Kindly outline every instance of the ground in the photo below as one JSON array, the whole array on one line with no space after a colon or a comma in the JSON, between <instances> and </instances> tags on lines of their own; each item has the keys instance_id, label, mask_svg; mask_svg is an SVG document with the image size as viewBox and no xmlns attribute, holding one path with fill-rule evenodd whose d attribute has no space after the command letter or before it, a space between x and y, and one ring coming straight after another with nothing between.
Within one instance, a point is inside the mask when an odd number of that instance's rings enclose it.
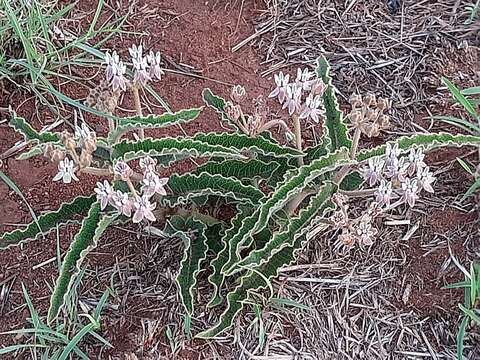
<instances>
[{"instance_id":1,"label":"ground","mask_svg":"<svg viewBox=\"0 0 480 360\"><path fill-rule=\"evenodd\" d=\"M453 149L431 154L428 159L438 175L437 196L428 197L415 212L395 214L398 219L409 219L411 224L398 227L384 226L377 243L372 248L340 252L333 232L309 243L294 266L284 269L275 284L279 296L291 299L306 306L308 310L264 305L262 314L267 334L266 349L258 349L258 327L249 326L254 317L249 308L226 338L210 343L185 339L181 327L181 310L174 282L182 251L182 243L166 244L136 226L120 227L108 231L98 248L88 258L79 300L87 309L92 307L109 285L115 290L103 315L102 334L115 348L106 349L90 338L86 346L92 359L138 359L246 359L252 357L274 359L276 355L291 359L295 355L306 359L337 358L356 359L435 357L454 358L456 334L460 313L456 305L464 300L462 290L445 290L444 285L464 279L455 263L466 264L468 260L478 259L479 233L477 206L472 199L461 205L456 201L473 180L454 160L460 156L476 161L470 151ZM250 98L268 94L272 87L271 65L263 62L272 33L256 37L256 47L249 43L233 53L231 49L255 32L256 19L272 17L272 8L260 1L170 1L119 1L104 11L101 19L130 13L124 30L138 33L118 36L104 46L124 53L131 44L141 41L145 47L162 51L166 76L155 88L174 110L201 105L201 90L207 86L225 97L234 83L244 85ZM76 225L70 225L57 233L0 254L0 332L27 326L28 313L22 292L22 283L26 287L38 311L45 314L51 287L57 274L57 252L66 250L75 233ZM32 220L26 201L37 214L55 207L79 194L89 194L96 180L86 177L72 186L54 183L50 180L57 169L41 156L24 162L16 160L14 152L0 158L0 169L16 183L25 197L24 201L2 182L0 186L0 233ZM396 129L384 136L392 138L419 126L430 129L429 114L458 114L458 109L448 103L445 91L437 91L439 83L421 90L422 97L435 97L436 103L415 112L414 97L395 110ZM55 117L29 94L8 84L0 102L0 107L10 106L38 129L55 121ZM444 55L450 61L435 73L455 78L464 86L478 85L480 66L466 66L474 53ZM87 27L93 16L97 1L80 1L76 7L75 16L63 25L75 33ZM91 69L78 69L88 86L62 85L62 91L74 99L83 99L102 76ZM342 58L327 51L338 75L336 86L346 95L356 90L348 76L353 64L349 62L342 68ZM213 111L206 109L197 121L183 127L187 133L222 130L218 117ZM0 154L5 154L20 138L0 120ZM349 14L366 14L372 6L376 17L386 12L382 4L350 7ZM106 124L94 116L84 115L100 134L106 130ZM153 136L179 135L182 129L154 131ZM192 170L193 164L185 161L175 170L181 172ZM0 346L12 343L12 337L0 335ZM412 96L410 91L394 93L393 98ZM123 108L132 109L133 99L124 99ZM195 325L200 326L209 320L203 313ZM360 79L365 79L364 67L359 66ZM381 85L363 83L358 88L373 87ZM285 30L285 23L278 25L277 33ZM166 338L167 329L173 333L173 339ZM161 108L152 106L152 112L161 113ZM441 128L436 122L432 130Z\"/></svg>"}]
</instances>

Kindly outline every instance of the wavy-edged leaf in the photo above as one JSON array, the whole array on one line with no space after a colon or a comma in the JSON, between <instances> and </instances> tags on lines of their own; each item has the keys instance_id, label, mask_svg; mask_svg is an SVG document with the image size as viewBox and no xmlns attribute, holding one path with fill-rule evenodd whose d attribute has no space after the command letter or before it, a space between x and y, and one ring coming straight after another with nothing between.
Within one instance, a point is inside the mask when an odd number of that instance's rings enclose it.
<instances>
[{"instance_id":1,"label":"wavy-edged leaf","mask_svg":"<svg viewBox=\"0 0 480 360\"><path fill-rule=\"evenodd\" d=\"M109 143L113 143L124 133L133 129L142 128L160 128L187 123L196 119L204 108L194 108L192 109L186 109L173 113L167 112L159 115L153 114L146 116L136 116L119 119L117 128L109 134L108 139Z\"/></svg>"},{"instance_id":2,"label":"wavy-edged leaf","mask_svg":"<svg viewBox=\"0 0 480 360\"><path fill-rule=\"evenodd\" d=\"M215 195L230 198L236 201L245 202L252 204L256 204L264 195L261 191L250 185L244 185L241 181L234 178L228 178L218 174L211 175L205 172L200 174L184 174L180 175L174 174L169 178L168 185L174 195L172 196L164 196L161 201L165 204L171 207L184 203L195 197L209 195Z\"/></svg>"},{"instance_id":3,"label":"wavy-edged leaf","mask_svg":"<svg viewBox=\"0 0 480 360\"><path fill-rule=\"evenodd\" d=\"M246 157L231 149L218 145L207 144L203 142L194 140L191 138L163 138L161 139L148 139L137 141L124 140L114 145L113 148L112 159L117 159L122 158L127 161L137 159L148 155L153 157L169 155L188 155L194 157L209 157L213 156L220 157L245 159Z\"/></svg>"},{"instance_id":4,"label":"wavy-edged leaf","mask_svg":"<svg viewBox=\"0 0 480 360\"><path fill-rule=\"evenodd\" d=\"M21 153L21 154L16 157L17 160L26 160L36 156L41 155L43 154L43 150L41 145L36 145L26 151Z\"/></svg>"},{"instance_id":5,"label":"wavy-edged leaf","mask_svg":"<svg viewBox=\"0 0 480 360\"><path fill-rule=\"evenodd\" d=\"M328 132L328 137L324 135L324 139L329 143L325 143L326 148L332 151L344 147L351 148L352 142L348 134L348 130L343 119L343 113L340 109L336 96L336 90L332 83L332 80L330 76L330 65L324 56L320 56L317 60L316 75L323 80L327 87L323 96L324 107L326 111L325 116L325 126Z\"/></svg>"},{"instance_id":6,"label":"wavy-edged leaf","mask_svg":"<svg viewBox=\"0 0 480 360\"><path fill-rule=\"evenodd\" d=\"M50 300L50 305L47 318L48 324L55 320L61 308L64 304L66 296L73 283L74 276L81 271L80 267L87 254L96 246L99 239L108 226L116 219L118 215L102 215L99 203L95 202L91 206L87 216L83 220L79 231L75 236L63 260L59 276L57 279L53 293Z\"/></svg>"},{"instance_id":7,"label":"wavy-edged leaf","mask_svg":"<svg viewBox=\"0 0 480 360\"><path fill-rule=\"evenodd\" d=\"M294 148L283 146L264 137L258 137L254 138L243 134L233 133L207 133L209 134L199 133L194 136L193 139L211 145L219 145L223 147L238 151L239 152L246 151L270 156L283 157L299 157L304 155Z\"/></svg>"},{"instance_id":8,"label":"wavy-edged leaf","mask_svg":"<svg viewBox=\"0 0 480 360\"><path fill-rule=\"evenodd\" d=\"M280 164L273 162L267 163L257 159L251 159L246 161L236 160L226 160L222 162L212 161L206 163L198 167L196 171L197 173L201 173L205 172L211 174L219 174L226 177L233 177L239 179L251 180L259 177L263 179L268 179L280 166Z\"/></svg>"},{"instance_id":9,"label":"wavy-edged leaf","mask_svg":"<svg viewBox=\"0 0 480 360\"><path fill-rule=\"evenodd\" d=\"M228 255L230 251L230 240L234 235L238 233L244 222L252 213L252 208L243 207L239 207L239 210L232 220L232 225L226 230L222 239L223 247L216 257L211 263L214 272L208 277L209 282L213 285L213 290L211 299L207 306L210 307L214 307L221 304L223 298L220 293L220 290L224 281L224 276L222 273L222 269L228 260Z\"/></svg>"},{"instance_id":10,"label":"wavy-edged leaf","mask_svg":"<svg viewBox=\"0 0 480 360\"><path fill-rule=\"evenodd\" d=\"M401 137L389 143L398 144L399 149L404 151L413 146L420 146L427 150L431 150L437 148L449 146L454 146L458 147L465 146L480 146L480 136L466 135L454 135L446 133L436 133L432 134L418 134L410 136ZM364 150L358 153L356 158L359 162L376 156L385 155L386 145L382 145L372 149Z\"/></svg>"},{"instance_id":11,"label":"wavy-edged leaf","mask_svg":"<svg viewBox=\"0 0 480 360\"><path fill-rule=\"evenodd\" d=\"M276 234L261 248L250 252L247 256L224 271L225 275L230 276L238 271L242 271L253 266L258 266L268 261L269 258L287 246L293 246L295 235L303 230L315 216L319 213L323 215L325 211L332 207L332 204L329 200L336 190L336 186L332 183L327 183L318 190L318 193L311 198L307 207L299 212L298 217L291 219L286 230Z\"/></svg>"},{"instance_id":12,"label":"wavy-edged leaf","mask_svg":"<svg viewBox=\"0 0 480 360\"><path fill-rule=\"evenodd\" d=\"M178 216L173 216L168 222L169 229L165 231L173 236L179 237L183 240L185 245L184 254L180 264L180 268L176 280L179 290L181 300L186 312L185 327L188 333L190 333L190 323L194 308L194 288L197 282L197 276L201 269L201 264L206 258L208 248L206 234L205 236L206 225L200 221L196 220L192 218L184 219Z\"/></svg>"},{"instance_id":13,"label":"wavy-edged leaf","mask_svg":"<svg viewBox=\"0 0 480 360\"><path fill-rule=\"evenodd\" d=\"M96 200L95 195L88 197L77 197L72 202L64 203L60 206L58 210L49 212L38 216L38 222L33 221L24 229L18 229L11 232L5 233L0 236L0 249L4 249L10 246L18 245L28 240L35 240L42 234L46 235L58 225L63 225L74 220L75 217L79 215L86 215L91 206Z\"/></svg>"},{"instance_id":14,"label":"wavy-edged leaf","mask_svg":"<svg viewBox=\"0 0 480 360\"><path fill-rule=\"evenodd\" d=\"M277 187L270 197L264 199L251 216L245 219L238 233L233 236L229 241L229 258L223 268L223 272L228 270L241 259L240 253L241 247L246 247L250 246L253 240L253 235L261 231L268 225L269 221L273 214L284 207L287 203L308 186L310 182L340 166L348 164L351 162L348 158L349 150L345 147L329 155L322 157L303 167L286 175L286 180Z\"/></svg>"},{"instance_id":15,"label":"wavy-edged leaf","mask_svg":"<svg viewBox=\"0 0 480 360\"><path fill-rule=\"evenodd\" d=\"M220 334L232 326L233 321L249 298L249 294L253 291L257 291L270 286L270 281L277 276L279 269L292 263L295 259L295 255L298 250L302 248L303 243L305 240L305 234L308 230L308 226L304 226L304 231L294 234L295 238L292 246L286 246L278 252L270 257L267 262L259 266L251 268L240 280L240 284L232 291L227 296L227 307L221 315L219 321L211 328L196 335L197 338L212 338Z\"/></svg>"},{"instance_id":16,"label":"wavy-edged leaf","mask_svg":"<svg viewBox=\"0 0 480 360\"><path fill-rule=\"evenodd\" d=\"M43 132L39 133L28 124L24 118L20 117L13 113L9 123L9 125L24 136L25 141L35 141L41 143L55 142L59 142L61 140L57 134L49 132Z\"/></svg>"},{"instance_id":17,"label":"wavy-edged leaf","mask_svg":"<svg viewBox=\"0 0 480 360\"><path fill-rule=\"evenodd\" d=\"M231 127L236 130L239 130L238 126L232 121L229 118L224 110L226 102L222 97L213 94L213 93L209 88L205 88L202 92L202 97L206 105L212 108L221 115L221 119L225 122Z\"/></svg>"}]
</instances>

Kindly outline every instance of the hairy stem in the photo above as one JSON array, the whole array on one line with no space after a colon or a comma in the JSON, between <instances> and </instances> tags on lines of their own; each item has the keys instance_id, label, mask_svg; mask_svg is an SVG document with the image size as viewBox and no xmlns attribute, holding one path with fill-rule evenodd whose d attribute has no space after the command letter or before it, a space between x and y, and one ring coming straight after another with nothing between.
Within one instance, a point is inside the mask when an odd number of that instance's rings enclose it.
<instances>
[{"instance_id":1,"label":"hairy stem","mask_svg":"<svg viewBox=\"0 0 480 360\"><path fill-rule=\"evenodd\" d=\"M362 190L357 190L351 191L339 190L339 194L340 193L349 197L365 197L370 196L374 194L376 190L374 189L366 189Z\"/></svg>"},{"instance_id":2,"label":"hairy stem","mask_svg":"<svg viewBox=\"0 0 480 360\"><path fill-rule=\"evenodd\" d=\"M143 116L142 113L141 103L140 98L139 89L137 86L133 86L132 89L134 97L134 99L136 114L139 116ZM141 141L142 140L143 140L145 136L143 127L138 130L138 135Z\"/></svg>"},{"instance_id":3,"label":"hairy stem","mask_svg":"<svg viewBox=\"0 0 480 360\"><path fill-rule=\"evenodd\" d=\"M288 204L285 210L289 216L293 215L298 207L302 203L305 198L311 195L315 194L316 190L314 189L308 189L295 196Z\"/></svg>"},{"instance_id":4,"label":"hairy stem","mask_svg":"<svg viewBox=\"0 0 480 360\"><path fill-rule=\"evenodd\" d=\"M104 169L92 167L86 167L80 170L83 173L90 174L96 176L110 176L114 173L112 171L108 169Z\"/></svg>"},{"instance_id":5,"label":"hairy stem","mask_svg":"<svg viewBox=\"0 0 480 360\"><path fill-rule=\"evenodd\" d=\"M295 114L291 117L293 118L295 135L296 148L300 151L302 151L302 144L301 129L299 116ZM304 161L302 157L298 157L298 163L299 167L304 165Z\"/></svg>"}]
</instances>

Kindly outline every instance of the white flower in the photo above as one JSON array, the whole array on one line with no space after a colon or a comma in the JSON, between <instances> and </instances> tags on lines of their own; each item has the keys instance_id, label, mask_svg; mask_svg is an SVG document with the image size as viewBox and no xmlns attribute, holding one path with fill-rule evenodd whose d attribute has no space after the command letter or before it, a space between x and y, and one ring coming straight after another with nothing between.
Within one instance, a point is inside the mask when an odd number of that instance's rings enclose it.
<instances>
[{"instance_id":1,"label":"white flower","mask_svg":"<svg viewBox=\"0 0 480 360\"><path fill-rule=\"evenodd\" d=\"M110 184L107 180L104 180L103 185L101 182L97 182L97 186L94 190L97 194L97 200L100 201L101 210L104 210L111 200L112 202L112 198L114 193L112 188Z\"/></svg>"},{"instance_id":2,"label":"white flower","mask_svg":"<svg viewBox=\"0 0 480 360\"><path fill-rule=\"evenodd\" d=\"M403 193L401 200L407 203L411 207L415 206L415 201L419 198L418 193L419 188L418 187L418 181L415 179L413 180L409 178L406 178L402 183L401 185Z\"/></svg>"},{"instance_id":3,"label":"white flower","mask_svg":"<svg viewBox=\"0 0 480 360\"><path fill-rule=\"evenodd\" d=\"M283 104L282 109L288 108L288 111L291 116L294 113L298 110L299 110L301 104L302 88L297 86L296 84L289 84L286 88L286 99L284 103Z\"/></svg>"},{"instance_id":4,"label":"white flower","mask_svg":"<svg viewBox=\"0 0 480 360\"><path fill-rule=\"evenodd\" d=\"M310 69L306 68L302 71L301 68L298 68L297 71L296 83L298 87L299 87L303 90L307 91L311 90L312 86L315 81L310 79L314 76L314 73L308 70Z\"/></svg>"},{"instance_id":5,"label":"white flower","mask_svg":"<svg viewBox=\"0 0 480 360\"><path fill-rule=\"evenodd\" d=\"M143 180L144 185L143 185L142 189L144 196L150 197L156 193L163 196L167 195L166 191L164 187L168 182L169 178L161 178L153 172L148 172L145 176Z\"/></svg>"},{"instance_id":6,"label":"white flower","mask_svg":"<svg viewBox=\"0 0 480 360\"><path fill-rule=\"evenodd\" d=\"M135 212L132 220L134 223L138 223L145 219L152 221L155 221L156 219L153 213L154 208L155 210L156 204L154 204L150 203L149 198L145 196L141 197L137 197L134 202Z\"/></svg>"},{"instance_id":7,"label":"white flower","mask_svg":"<svg viewBox=\"0 0 480 360\"><path fill-rule=\"evenodd\" d=\"M323 116L324 112L324 110L322 106L322 98L320 95L314 96L312 93L307 96L305 105L304 109L300 115L300 119L308 118L310 117L314 122L318 123L320 119L319 120L319 116Z\"/></svg>"},{"instance_id":8,"label":"white flower","mask_svg":"<svg viewBox=\"0 0 480 360\"><path fill-rule=\"evenodd\" d=\"M369 186L373 186L374 185L381 179L385 161L378 157L374 157L376 158L370 158L368 162L368 167L364 168L362 172L363 178L368 182Z\"/></svg>"},{"instance_id":9,"label":"white flower","mask_svg":"<svg viewBox=\"0 0 480 360\"><path fill-rule=\"evenodd\" d=\"M140 167L144 172L145 173L152 171L155 171L155 168L157 164L157 160L150 157L151 156L147 156L142 158L141 158L139 162Z\"/></svg>"},{"instance_id":10,"label":"white flower","mask_svg":"<svg viewBox=\"0 0 480 360\"><path fill-rule=\"evenodd\" d=\"M365 245L372 245L374 239L378 232L378 230L372 226L371 221L371 217L367 215L363 215L360 221L354 228L354 234L359 240L359 242Z\"/></svg>"},{"instance_id":11,"label":"white flower","mask_svg":"<svg viewBox=\"0 0 480 360\"><path fill-rule=\"evenodd\" d=\"M317 95L322 96L324 95L326 89L326 85L323 81L323 80L318 78L318 79L313 80L311 88L311 92L313 95Z\"/></svg>"},{"instance_id":12,"label":"white flower","mask_svg":"<svg viewBox=\"0 0 480 360\"><path fill-rule=\"evenodd\" d=\"M143 49L142 45L140 45L132 44L132 45L128 50L130 55L132 59L136 59L144 57L143 56Z\"/></svg>"},{"instance_id":13,"label":"white flower","mask_svg":"<svg viewBox=\"0 0 480 360\"><path fill-rule=\"evenodd\" d=\"M434 193L434 188L433 190L432 184L436 179L430 171L428 167L424 167L422 168L418 168L417 173L417 179L420 184L421 187L426 191L432 193Z\"/></svg>"},{"instance_id":14,"label":"white flower","mask_svg":"<svg viewBox=\"0 0 480 360\"><path fill-rule=\"evenodd\" d=\"M284 75L283 72L274 75L274 79L276 84L276 87L269 95L270 98L277 97L280 103L281 103L282 105L286 98L286 90L289 83L289 78L290 76L288 74Z\"/></svg>"},{"instance_id":15,"label":"white flower","mask_svg":"<svg viewBox=\"0 0 480 360\"><path fill-rule=\"evenodd\" d=\"M124 76L126 72L126 67L120 59L116 51L113 52L111 56L108 50L105 55L105 61L107 65L106 72L106 77L115 92L119 89L125 91L128 81Z\"/></svg>"},{"instance_id":16,"label":"white flower","mask_svg":"<svg viewBox=\"0 0 480 360\"><path fill-rule=\"evenodd\" d=\"M86 123L82 122L81 126L76 125L75 128L75 136L81 140L83 141L89 139L96 140L96 134L94 131L90 130Z\"/></svg>"},{"instance_id":17,"label":"white flower","mask_svg":"<svg viewBox=\"0 0 480 360\"><path fill-rule=\"evenodd\" d=\"M425 156L422 150L423 149L414 150L416 149L412 148L409 153L408 158L410 163L408 168L408 172L411 177L416 171L421 169L427 166L425 162L424 163L424 158Z\"/></svg>"},{"instance_id":18,"label":"white flower","mask_svg":"<svg viewBox=\"0 0 480 360\"><path fill-rule=\"evenodd\" d=\"M124 181L128 181L133 174L133 171L126 162L122 161L118 161L115 165L113 171L114 169L114 174Z\"/></svg>"},{"instance_id":19,"label":"white flower","mask_svg":"<svg viewBox=\"0 0 480 360\"><path fill-rule=\"evenodd\" d=\"M133 66L135 70L134 77L134 83L144 86L151 79L149 71L149 64L146 57L143 56L143 49L141 45L137 46L134 43L130 49L129 47L129 52L132 58Z\"/></svg>"},{"instance_id":20,"label":"white flower","mask_svg":"<svg viewBox=\"0 0 480 360\"><path fill-rule=\"evenodd\" d=\"M393 189L391 181L381 180L380 184L378 188L375 193L376 200L380 205L384 205L389 206L391 202L393 194Z\"/></svg>"},{"instance_id":21,"label":"white flower","mask_svg":"<svg viewBox=\"0 0 480 360\"><path fill-rule=\"evenodd\" d=\"M388 178L394 179L398 179L399 181L403 181L406 177L408 173L408 169L409 165L410 164L406 163L405 158L400 158L400 161L399 159L395 157L391 157L386 160L386 169L384 173L384 175Z\"/></svg>"},{"instance_id":22,"label":"white flower","mask_svg":"<svg viewBox=\"0 0 480 360\"><path fill-rule=\"evenodd\" d=\"M387 142L386 147L385 155L388 161L389 160L398 159L400 152L398 145L399 144L394 143L392 146L392 143L388 143Z\"/></svg>"},{"instance_id":23,"label":"white flower","mask_svg":"<svg viewBox=\"0 0 480 360\"><path fill-rule=\"evenodd\" d=\"M133 201L131 197L130 197L128 193L125 193L119 190L117 190L113 195L112 200L113 198L113 203L115 207L122 214L128 217L130 217L132 212L133 205Z\"/></svg>"},{"instance_id":24,"label":"white flower","mask_svg":"<svg viewBox=\"0 0 480 360\"><path fill-rule=\"evenodd\" d=\"M67 158L66 158L59 162L58 167L58 172L53 179L53 181L57 181L61 179L62 179L63 183L70 184L73 178L73 180L77 181L79 180L75 174L75 165L74 161Z\"/></svg>"},{"instance_id":25,"label":"white flower","mask_svg":"<svg viewBox=\"0 0 480 360\"><path fill-rule=\"evenodd\" d=\"M161 77L164 73L160 65L161 59L161 55L159 51L155 53L151 50L147 58L150 68L150 74L149 74L152 79L156 78L161 81Z\"/></svg>"}]
</instances>

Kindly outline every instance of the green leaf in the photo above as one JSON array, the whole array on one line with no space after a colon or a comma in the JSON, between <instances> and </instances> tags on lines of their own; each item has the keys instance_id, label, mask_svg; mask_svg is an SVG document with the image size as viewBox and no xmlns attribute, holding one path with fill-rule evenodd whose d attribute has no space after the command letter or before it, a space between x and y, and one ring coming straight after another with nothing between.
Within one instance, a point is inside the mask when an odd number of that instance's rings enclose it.
<instances>
[{"instance_id":1,"label":"green leaf","mask_svg":"<svg viewBox=\"0 0 480 360\"><path fill-rule=\"evenodd\" d=\"M469 114L471 116L475 119L478 119L479 116L473 106L465 97L455 85L446 78L442 77L442 80L444 83L448 88L457 102L460 103Z\"/></svg>"},{"instance_id":2,"label":"green leaf","mask_svg":"<svg viewBox=\"0 0 480 360\"><path fill-rule=\"evenodd\" d=\"M188 155L194 157L212 157L210 156L245 159L246 157L234 150L218 145L207 144L203 142L194 140L191 138L164 138L160 139L148 139L137 141L124 140L114 145L113 148L112 159L117 159L122 158L127 161L137 159L148 155L154 157L168 155Z\"/></svg>"},{"instance_id":3,"label":"green leaf","mask_svg":"<svg viewBox=\"0 0 480 360\"><path fill-rule=\"evenodd\" d=\"M324 106L326 111L325 120L325 126L328 132L328 143L325 144L326 148L332 151L344 147L351 148L352 142L348 134L348 130L343 120L343 113L340 109L336 96L336 90L332 83L332 80L330 76L330 66L324 56L322 56L317 59L317 65L316 72L317 76L323 80L327 87L323 97Z\"/></svg>"},{"instance_id":4,"label":"green leaf","mask_svg":"<svg viewBox=\"0 0 480 360\"><path fill-rule=\"evenodd\" d=\"M202 110L202 108L196 108L192 109L187 109L179 111L175 113L169 113L169 112L158 115L153 114L145 117L137 116L125 118L121 118L118 122L117 128L109 134L108 139L109 143L114 143L121 135L130 130L140 128L163 128L169 126L184 124L194 120L198 117Z\"/></svg>"},{"instance_id":5,"label":"green leaf","mask_svg":"<svg viewBox=\"0 0 480 360\"><path fill-rule=\"evenodd\" d=\"M226 104L225 99L222 98L213 94L209 88L205 88L202 92L202 96L204 101L206 105L212 108L221 115L221 119L225 122L231 127L236 130L239 130L238 126L232 121L229 118L224 110Z\"/></svg>"},{"instance_id":6,"label":"green leaf","mask_svg":"<svg viewBox=\"0 0 480 360\"><path fill-rule=\"evenodd\" d=\"M236 160L226 160L222 162L212 161L205 163L197 168L196 172L199 173L219 174L226 177L232 177L243 180L252 180L256 178L268 179L280 166L278 163L272 162L267 163L256 159L251 159L246 161Z\"/></svg>"},{"instance_id":7,"label":"green leaf","mask_svg":"<svg viewBox=\"0 0 480 360\"><path fill-rule=\"evenodd\" d=\"M32 147L32 148L25 152L23 152L18 156L15 158L18 160L26 160L35 156L41 155L43 154L43 150L41 146L42 145L36 145Z\"/></svg>"},{"instance_id":8,"label":"green leaf","mask_svg":"<svg viewBox=\"0 0 480 360\"><path fill-rule=\"evenodd\" d=\"M19 117L14 113L12 113L12 117L9 123L9 125L24 136L25 141L35 141L41 143L55 142L59 142L61 140L57 134L49 132L45 132L39 133L34 129L26 122L24 118Z\"/></svg>"},{"instance_id":9,"label":"green leaf","mask_svg":"<svg viewBox=\"0 0 480 360\"><path fill-rule=\"evenodd\" d=\"M479 95L480 93L480 86L476 86L478 87L472 87L461 90L461 92L462 94L467 96L472 95Z\"/></svg>"},{"instance_id":10,"label":"green leaf","mask_svg":"<svg viewBox=\"0 0 480 360\"><path fill-rule=\"evenodd\" d=\"M253 240L253 235L261 231L268 226L269 221L273 214L284 207L294 197L308 187L310 182L340 166L348 164L351 162L348 158L349 152L347 148L342 148L334 153L320 158L314 161L310 164L302 167L296 171L286 175L286 180L277 187L270 197L264 199L260 205L255 210L253 214L245 219L238 231L228 240L229 246L228 260L224 265L222 271L226 271L241 259L240 252L241 248L249 247Z\"/></svg>"},{"instance_id":11,"label":"green leaf","mask_svg":"<svg viewBox=\"0 0 480 360\"><path fill-rule=\"evenodd\" d=\"M462 129L472 135L476 135L474 134L480 135L480 128L478 125L474 124L471 122L461 118L458 118L450 116L433 116L432 118L457 127Z\"/></svg>"},{"instance_id":12,"label":"green leaf","mask_svg":"<svg viewBox=\"0 0 480 360\"><path fill-rule=\"evenodd\" d=\"M240 280L240 284L232 291L227 296L227 307L221 315L219 321L211 328L196 335L197 338L212 338L222 333L232 326L233 321L249 298L249 294L253 291L259 290L267 287L271 287L270 281L278 275L279 269L290 264L294 261L296 252L301 248L305 239L305 235L303 234L295 234L295 241L293 245L285 247L274 255L264 264L250 269Z\"/></svg>"},{"instance_id":13,"label":"green leaf","mask_svg":"<svg viewBox=\"0 0 480 360\"><path fill-rule=\"evenodd\" d=\"M466 199L472 195L479 189L480 189L480 178L478 178L469 188L465 193L460 200L460 202L462 202Z\"/></svg>"},{"instance_id":14,"label":"green leaf","mask_svg":"<svg viewBox=\"0 0 480 360\"><path fill-rule=\"evenodd\" d=\"M302 231L316 215L320 213L322 217L324 213L332 207L331 201L328 201L336 190L336 187L332 182L324 185L319 189L317 194L310 199L308 207L302 210L298 217L291 219L286 230L276 234L273 237L263 248L252 251L245 257L224 271L225 275L230 276L238 271L242 271L253 266L257 266L267 262L269 258L287 246L293 246L295 239L295 235Z\"/></svg>"},{"instance_id":15,"label":"green leaf","mask_svg":"<svg viewBox=\"0 0 480 360\"><path fill-rule=\"evenodd\" d=\"M222 269L230 257L228 255L230 251L230 240L234 235L238 233L244 222L252 213L252 208L243 207L239 207L239 210L235 216L231 221L232 225L226 230L222 240L223 247L220 251L215 259L211 263L214 272L208 277L209 282L213 285L213 289L211 299L207 306L208 307L214 307L222 303L222 297L220 293L220 290L224 281L224 276L222 273Z\"/></svg>"},{"instance_id":16,"label":"green leaf","mask_svg":"<svg viewBox=\"0 0 480 360\"><path fill-rule=\"evenodd\" d=\"M256 153L264 155L290 158L291 157L299 157L304 155L296 149L280 145L263 137L259 137L253 138L243 134L231 133L211 133L207 134L199 133L194 136L193 139L211 145L220 145L223 147L240 152L245 152Z\"/></svg>"},{"instance_id":17,"label":"green leaf","mask_svg":"<svg viewBox=\"0 0 480 360\"><path fill-rule=\"evenodd\" d=\"M463 317L463 318L459 328L459 331L457 335L457 358L458 360L462 360L463 359L464 345L464 341L466 330L467 327L469 322L469 318L467 316Z\"/></svg>"},{"instance_id":18,"label":"green leaf","mask_svg":"<svg viewBox=\"0 0 480 360\"><path fill-rule=\"evenodd\" d=\"M398 144L400 150L407 151L413 146L420 146L427 150L431 150L437 148L449 146L455 146L459 147L464 146L480 146L480 136L466 135L454 135L446 133L435 133L433 134L418 134L410 136L401 137L394 141L390 142L392 144ZM357 154L357 161L363 161L376 156L383 156L385 153L386 145L382 145L368 150L363 150Z\"/></svg>"},{"instance_id":19,"label":"green leaf","mask_svg":"<svg viewBox=\"0 0 480 360\"><path fill-rule=\"evenodd\" d=\"M180 265L180 269L176 281L180 291L181 300L186 312L187 325L193 314L194 308L194 288L196 284L198 274L201 269L201 264L206 258L206 254L208 249L206 241L207 239L205 235L206 225L199 221L190 218L185 220L178 216L174 216L169 221L169 229L165 230L174 237L180 237L185 243L184 255ZM188 325L187 327L187 333L190 333Z\"/></svg>"},{"instance_id":20,"label":"green leaf","mask_svg":"<svg viewBox=\"0 0 480 360\"><path fill-rule=\"evenodd\" d=\"M0 238L0 249L4 249L10 246L17 245L29 240L33 240L38 238L42 234L46 235L47 233L56 228L57 225L64 225L71 221L78 215L85 215L90 207L95 202L95 195L88 197L77 197L71 202L62 204L58 210L45 213L45 214L38 216L38 221L36 224L33 220L25 229L20 229L7 233L2 234Z\"/></svg>"},{"instance_id":21,"label":"green leaf","mask_svg":"<svg viewBox=\"0 0 480 360\"><path fill-rule=\"evenodd\" d=\"M79 231L75 236L67 252L63 261L59 276L57 279L53 293L50 300L50 305L47 318L48 323L52 323L56 318L61 308L64 304L66 296L73 283L74 277L81 270L80 267L84 259L91 249L95 248L99 239L108 226L116 219L118 215L102 215L99 203L95 202L91 206L87 216L83 220Z\"/></svg>"},{"instance_id":22,"label":"green leaf","mask_svg":"<svg viewBox=\"0 0 480 360\"><path fill-rule=\"evenodd\" d=\"M162 203L171 207L187 202L195 197L210 195L214 195L231 198L237 201L243 202L247 202L251 204L256 204L264 195L261 191L250 185L246 185L234 178L228 178L218 174L213 175L206 173L202 173L198 175L188 173L180 175L175 174L169 177L168 185L174 194L173 196L166 196L162 197Z\"/></svg>"}]
</instances>

